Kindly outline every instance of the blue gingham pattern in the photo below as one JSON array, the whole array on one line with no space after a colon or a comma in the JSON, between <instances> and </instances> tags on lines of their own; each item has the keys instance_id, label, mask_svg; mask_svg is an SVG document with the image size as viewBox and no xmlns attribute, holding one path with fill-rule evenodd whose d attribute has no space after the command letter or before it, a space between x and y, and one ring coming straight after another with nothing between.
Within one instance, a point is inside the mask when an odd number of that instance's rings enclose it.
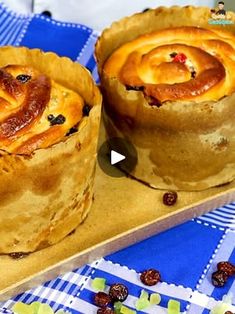
<instances>
[{"instance_id":1,"label":"blue gingham pattern","mask_svg":"<svg viewBox=\"0 0 235 314\"><path fill-rule=\"evenodd\" d=\"M231 277L225 286L219 289L213 287L210 280L212 272L216 270L216 264L222 260L228 260L235 264L235 202L217 209L209 213L122 250L67 273L62 276L4 302L0 306L0 313L11 313L10 309L16 301L21 301L29 304L34 301L46 302L55 310L62 309L74 314L89 314L96 313L97 309L93 302L94 292L91 284L93 277L106 277L107 288L114 282L121 282L127 285L130 293L124 304L133 309L142 289L146 289L149 293L158 292L162 298L160 304L137 313L149 313L166 314L168 299L174 299L180 301L181 307L181 313L194 314L205 314L221 302L223 295L228 294L235 296L235 282ZM93 75L94 79L98 81L97 70L93 53L98 34L89 28L82 25L58 22L39 15L18 15L8 10L4 5L0 3L0 45L27 46L31 48L40 48L46 51L53 51L62 56L66 56L87 66ZM143 286L139 279L139 273L148 268L156 268L160 270L163 282L153 287ZM235 307L235 300L233 296L233 304Z\"/></svg>"}]
</instances>

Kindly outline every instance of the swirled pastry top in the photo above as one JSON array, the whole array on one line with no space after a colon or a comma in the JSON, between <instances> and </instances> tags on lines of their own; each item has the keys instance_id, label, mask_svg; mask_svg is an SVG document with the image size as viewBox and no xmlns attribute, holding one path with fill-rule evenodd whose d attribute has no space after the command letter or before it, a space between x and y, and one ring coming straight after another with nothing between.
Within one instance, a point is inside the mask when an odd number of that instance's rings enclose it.
<instances>
[{"instance_id":1,"label":"swirled pastry top","mask_svg":"<svg viewBox=\"0 0 235 314\"><path fill-rule=\"evenodd\" d=\"M214 30L188 26L184 27L170 28L143 35L119 47L107 60L104 66L104 71L107 76L113 78L117 78L129 89L142 90L147 99L152 104L161 104L167 101L183 100L200 102L203 101L216 101L224 96L232 94L235 90L235 36L231 33L220 30Z\"/></svg>"},{"instance_id":2,"label":"swirled pastry top","mask_svg":"<svg viewBox=\"0 0 235 314\"><path fill-rule=\"evenodd\" d=\"M21 154L29 154L39 148L46 148L62 140L71 129L78 124L82 117L83 106L84 104L83 100L77 93L62 86L30 66L9 65L0 69L0 148L10 152Z\"/></svg>"}]
</instances>

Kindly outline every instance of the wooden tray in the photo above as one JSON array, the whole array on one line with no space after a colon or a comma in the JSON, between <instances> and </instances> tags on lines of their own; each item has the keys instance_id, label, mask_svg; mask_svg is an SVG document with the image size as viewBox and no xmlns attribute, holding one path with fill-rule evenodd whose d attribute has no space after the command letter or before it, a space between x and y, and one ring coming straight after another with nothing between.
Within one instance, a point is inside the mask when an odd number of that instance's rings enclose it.
<instances>
[{"instance_id":1,"label":"wooden tray","mask_svg":"<svg viewBox=\"0 0 235 314\"><path fill-rule=\"evenodd\" d=\"M235 182L229 184L224 186L207 190L200 192L179 192L177 204L172 207L165 206L162 202L163 191L152 189L135 180L126 177L118 178L114 178L104 174L97 164L97 170L95 184L95 200L91 211L85 222L77 229L75 233L69 236L58 244L35 253L21 260L13 260L7 256L0 256L0 263L1 274L0 287L0 301L8 299L14 295L40 284L61 274L74 269L105 255L123 248L192 218L200 215L210 210L235 200Z\"/></svg>"}]
</instances>

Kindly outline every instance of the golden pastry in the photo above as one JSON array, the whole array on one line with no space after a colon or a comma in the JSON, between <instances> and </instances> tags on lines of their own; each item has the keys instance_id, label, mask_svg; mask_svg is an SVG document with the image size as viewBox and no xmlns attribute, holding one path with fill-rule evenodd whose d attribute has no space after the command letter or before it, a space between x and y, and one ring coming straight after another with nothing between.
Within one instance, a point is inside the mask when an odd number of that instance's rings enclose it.
<instances>
[{"instance_id":1,"label":"golden pastry","mask_svg":"<svg viewBox=\"0 0 235 314\"><path fill-rule=\"evenodd\" d=\"M66 58L61 58L53 53L44 53L37 49L31 50L26 48L2 47L0 51L0 197L0 235L1 239L0 248L0 253L25 252L31 252L58 242L77 227L87 216L92 202L96 155L96 151L101 105L101 96L89 72L82 66Z\"/></svg>"},{"instance_id":2,"label":"golden pastry","mask_svg":"<svg viewBox=\"0 0 235 314\"><path fill-rule=\"evenodd\" d=\"M210 9L203 7L176 7L160 8L131 16L115 23L103 32L96 45L96 55L102 87L105 99L105 120L107 132L110 137L123 136L130 140L136 147L138 154L138 163L132 175L154 187L165 189L200 190L232 181L235 176L235 126L234 122L235 114L235 34L235 26L232 24L224 26L207 24L210 18ZM230 12L231 20L235 21L235 15Z\"/></svg>"}]
</instances>

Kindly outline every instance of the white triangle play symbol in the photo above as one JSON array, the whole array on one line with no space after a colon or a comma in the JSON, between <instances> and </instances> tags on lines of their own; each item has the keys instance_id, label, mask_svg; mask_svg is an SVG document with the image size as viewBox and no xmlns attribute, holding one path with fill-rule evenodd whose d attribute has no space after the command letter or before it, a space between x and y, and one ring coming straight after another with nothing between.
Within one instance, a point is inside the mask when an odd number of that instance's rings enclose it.
<instances>
[{"instance_id":1,"label":"white triangle play symbol","mask_svg":"<svg viewBox=\"0 0 235 314\"><path fill-rule=\"evenodd\" d=\"M127 158L123 155L113 150L111 150L111 165L113 165L125 159Z\"/></svg>"}]
</instances>

